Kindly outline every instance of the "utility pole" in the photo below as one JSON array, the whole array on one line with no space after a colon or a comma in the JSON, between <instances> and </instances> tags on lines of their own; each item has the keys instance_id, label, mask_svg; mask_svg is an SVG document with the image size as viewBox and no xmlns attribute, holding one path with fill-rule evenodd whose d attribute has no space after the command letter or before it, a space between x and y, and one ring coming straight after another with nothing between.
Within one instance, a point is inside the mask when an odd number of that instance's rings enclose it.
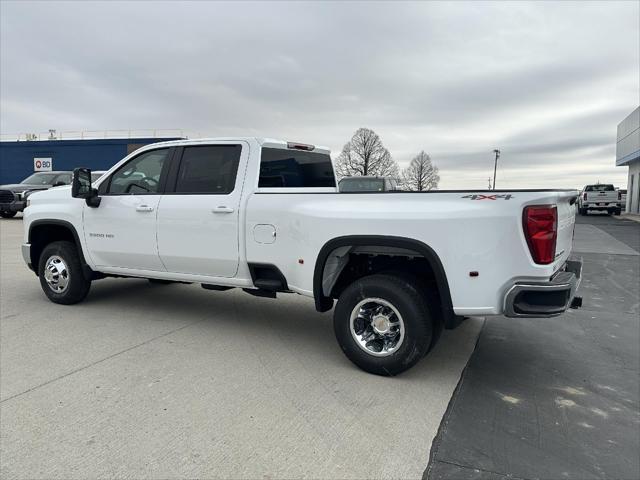
<instances>
[{"instance_id":1,"label":"utility pole","mask_svg":"<svg viewBox=\"0 0 640 480\"><path fill-rule=\"evenodd\" d=\"M497 163L498 159L500 156L500 150L498 149L494 149L493 151L495 154L494 172L493 181L493 190L497 189L496 188L496 181Z\"/></svg>"}]
</instances>

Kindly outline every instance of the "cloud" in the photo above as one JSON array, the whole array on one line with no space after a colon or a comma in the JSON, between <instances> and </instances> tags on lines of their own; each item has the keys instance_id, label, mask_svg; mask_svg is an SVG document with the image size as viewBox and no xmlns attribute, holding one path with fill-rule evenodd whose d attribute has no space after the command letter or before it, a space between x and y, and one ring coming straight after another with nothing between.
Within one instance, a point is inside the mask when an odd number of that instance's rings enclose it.
<instances>
[{"instance_id":1,"label":"cloud","mask_svg":"<svg viewBox=\"0 0 640 480\"><path fill-rule=\"evenodd\" d=\"M585 181L606 180L622 184L627 172L615 166L615 126L640 103L639 5L635 2L571 3L512 3L254 2L1 2L0 7L0 127L3 134L57 129L70 130L181 128L205 135L262 135L327 145L337 153L359 126L374 128L397 160L403 165L424 148L441 168L442 188L484 188L493 169L493 148L502 149L498 186L578 186Z\"/></svg>"}]
</instances>

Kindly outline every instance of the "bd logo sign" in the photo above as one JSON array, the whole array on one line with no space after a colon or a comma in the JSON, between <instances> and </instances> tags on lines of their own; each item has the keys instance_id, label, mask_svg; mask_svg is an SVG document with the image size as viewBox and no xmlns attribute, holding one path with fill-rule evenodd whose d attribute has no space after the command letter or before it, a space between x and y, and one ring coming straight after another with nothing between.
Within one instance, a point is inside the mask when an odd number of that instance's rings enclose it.
<instances>
[{"instance_id":1,"label":"bd logo sign","mask_svg":"<svg viewBox=\"0 0 640 480\"><path fill-rule=\"evenodd\" d=\"M34 172L48 171L52 171L52 158L34 158Z\"/></svg>"}]
</instances>

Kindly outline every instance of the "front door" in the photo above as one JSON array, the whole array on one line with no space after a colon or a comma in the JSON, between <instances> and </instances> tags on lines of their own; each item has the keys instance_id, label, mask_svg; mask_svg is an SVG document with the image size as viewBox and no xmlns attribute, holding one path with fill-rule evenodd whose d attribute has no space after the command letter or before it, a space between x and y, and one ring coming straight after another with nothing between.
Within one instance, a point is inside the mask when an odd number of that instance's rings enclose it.
<instances>
[{"instance_id":1,"label":"front door","mask_svg":"<svg viewBox=\"0 0 640 480\"><path fill-rule=\"evenodd\" d=\"M237 274L239 259L239 233L240 203L249 147L245 142L219 142L214 145L202 145L186 146L175 153L178 164L163 196L158 207L158 246L160 258L169 272L233 278Z\"/></svg>"},{"instance_id":2,"label":"front door","mask_svg":"<svg viewBox=\"0 0 640 480\"><path fill-rule=\"evenodd\" d=\"M162 197L161 193L169 164L170 148L162 148L141 153L131 159L112 174L100 187L101 202L98 208L84 207L84 233L89 254L96 265L107 267L116 267L140 270L166 271L158 255L156 233L158 206Z\"/></svg>"}]
</instances>

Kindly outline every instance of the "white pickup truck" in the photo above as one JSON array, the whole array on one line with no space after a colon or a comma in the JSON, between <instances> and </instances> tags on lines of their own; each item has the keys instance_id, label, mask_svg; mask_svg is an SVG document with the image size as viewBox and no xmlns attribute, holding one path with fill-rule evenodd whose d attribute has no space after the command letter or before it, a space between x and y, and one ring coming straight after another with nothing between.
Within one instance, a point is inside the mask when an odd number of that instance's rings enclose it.
<instances>
[{"instance_id":1,"label":"white pickup truck","mask_svg":"<svg viewBox=\"0 0 640 480\"><path fill-rule=\"evenodd\" d=\"M366 371L391 376L410 368L432 348L443 328L454 328L467 316L544 317L558 315L581 302L575 295L582 262L570 259L577 192L552 190L338 193L328 149L316 146L259 138L224 138L156 143L129 154L92 185L89 169L75 169L73 185L30 195L24 218L23 258L39 278L44 293L54 303L73 304L86 298L92 281L106 277L140 277L162 283L181 282L198 283L210 290L244 289L249 294L275 298L277 292L291 292L314 298L317 311L329 311L337 298L334 316L335 336L348 358Z\"/></svg>"},{"instance_id":2,"label":"white pickup truck","mask_svg":"<svg viewBox=\"0 0 640 480\"><path fill-rule=\"evenodd\" d=\"M578 203L579 213L582 215L587 215L589 211L604 211L610 214L620 215L622 208L622 193L611 184L594 184L585 186L579 196Z\"/></svg>"}]
</instances>

